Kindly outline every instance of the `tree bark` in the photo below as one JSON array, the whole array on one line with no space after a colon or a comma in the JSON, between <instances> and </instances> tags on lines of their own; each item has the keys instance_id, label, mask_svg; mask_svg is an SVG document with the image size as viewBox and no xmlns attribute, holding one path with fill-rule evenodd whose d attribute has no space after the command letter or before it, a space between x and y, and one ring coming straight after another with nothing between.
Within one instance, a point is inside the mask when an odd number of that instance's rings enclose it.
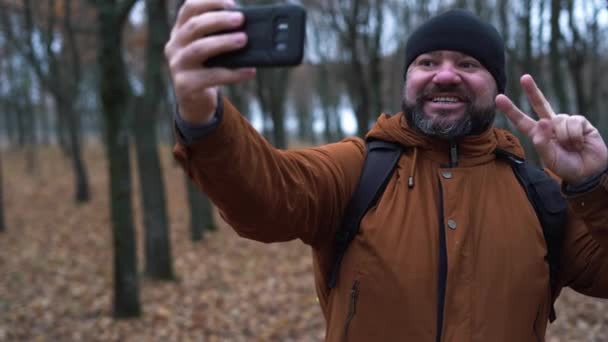
<instances>
[{"instance_id":1,"label":"tree bark","mask_svg":"<svg viewBox=\"0 0 608 342\"><path fill-rule=\"evenodd\" d=\"M571 37L571 44L568 49L567 59L571 75L573 80L574 92L576 99L576 105L575 112L583 115L588 114L589 108L586 87L587 83L584 74L584 69L589 57L587 41L583 38L577 28L575 21L576 21L574 11L574 2L570 0L565 3L567 4L568 19Z\"/></svg>"},{"instance_id":2,"label":"tree bark","mask_svg":"<svg viewBox=\"0 0 608 342\"><path fill-rule=\"evenodd\" d=\"M54 98L57 114L59 118L59 140L63 150L68 152L72 159L72 164L75 181L74 197L78 203L90 200L90 194L88 180L80 146L80 127L78 117L76 113L76 102L81 78L80 57L72 24L72 0L64 0L64 14L62 18L54 13L57 3L49 0L41 9L32 5L32 0L24 0L22 8L16 9L23 21L24 39L15 34L11 20L6 11L0 10L0 18L5 29L8 40L11 44L25 59L34 72L38 80L44 88ZM58 52L54 45L57 41L58 32L61 36L62 45ZM43 13L43 20L37 20L36 13ZM39 40L39 46L32 43Z\"/></svg>"},{"instance_id":3,"label":"tree bark","mask_svg":"<svg viewBox=\"0 0 608 342\"><path fill-rule=\"evenodd\" d=\"M247 84L238 84L234 85L230 85L225 87L226 94L230 100L233 105L242 113L242 115L249 119L251 119L249 104L249 95L248 93Z\"/></svg>"},{"instance_id":4,"label":"tree bark","mask_svg":"<svg viewBox=\"0 0 608 342\"><path fill-rule=\"evenodd\" d=\"M201 241L204 237L204 233L206 230L213 231L217 229L217 228L213 219L212 210L212 205L208 197L196 187L186 174L185 179L188 198L188 202L190 206L190 229L192 241Z\"/></svg>"},{"instance_id":5,"label":"tree bark","mask_svg":"<svg viewBox=\"0 0 608 342\"><path fill-rule=\"evenodd\" d=\"M146 9L148 24L144 85L145 89L143 96L137 100L138 104L135 108L134 132L137 160L137 168L140 184L140 199L142 204L145 236L145 269L144 274L149 278L157 280L175 280L172 263L170 237L164 183L159 155L156 126L164 85L162 74L163 64L163 48L169 34L166 0L146 0Z\"/></svg>"},{"instance_id":6,"label":"tree bark","mask_svg":"<svg viewBox=\"0 0 608 342\"><path fill-rule=\"evenodd\" d=\"M6 225L4 211L4 194L3 181L4 183L3 176L3 171L2 154L0 150L0 233L6 231Z\"/></svg>"},{"instance_id":7,"label":"tree bark","mask_svg":"<svg viewBox=\"0 0 608 342\"><path fill-rule=\"evenodd\" d=\"M137 272L136 243L131 200L132 185L129 158L129 131L128 118L130 94L126 68L123 60L122 31L129 12L136 0L118 2L95 1L98 12L98 56L100 91L100 96L105 122L106 152L109 170L109 179L114 251L114 281L113 314L116 318L138 317L141 313Z\"/></svg>"},{"instance_id":8,"label":"tree bark","mask_svg":"<svg viewBox=\"0 0 608 342\"><path fill-rule=\"evenodd\" d=\"M354 0L352 1L339 1L325 4L327 13L331 16L331 26L336 33L341 47L345 53L347 66L345 76L347 83L347 90L353 106L357 123L357 134L362 137L366 134L369 128L372 111L382 111L377 107L382 106L382 96L378 96L378 90L383 81L380 64L381 47L380 40L383 28L383 14L384 9L382 1L372 1ZM372 113L377 116L380 113Z\"/></svg>"},{"instance_id":9,"label":"tree bark","mask_svg":"<svg viewBox=\"0 0 608 342\"><path fill-rule=\"evenodd\" d=\"M279 68L275 69L259 69L256 77L258 98L263 112L270 115L273 124L272 137L272 142L275 147L283 149L287 147L287 141L285 132L284 113L285 99L290 70L286 68Z\"/></svg>"},{"instance_id":10,"label":"tree bark","mask_svg":"<svg viewBox=\"0 0 608 342\"><path fill-rule=\"evenodd\" d=\"M601 37L599 29L598 16L600 10L598 7L594 14L594 20L591 26L591 50L592 52L590 69L595 71L591 73L590 88L591 92L589 97L590 101L589 106L589 112L587 113L587 118L597 127L600 123L600 100L602 87L601 80L603 75L600 50L600 45Z\"/></svg>"},{"instance_id":11,"label":"tree bark","mask_svg":"<svg viewBox=\"0 0 608 342\"><path fill-rule=\"evenodd\" d=\"M560 112L568 112L568 101L563 70L561 63L561 50L560 52L561 33L559 25L559 19L561 12L561 0L551 0L551 29L550 52L550 64L553 90L556 97L558 106L554 109Z\"/></svg>"},{"instance_id":12,"label":"tree bark","mask_svg":"<svg viewBox=\"0 0 608 342\"><path fill-rule=\"evenodd\" d=\"M84 203L89 201L91 197L88 178L88 174L83 157L81 142L80 127L78 118L78 115L72 106L73 102L60 99L56 99L57 103L57 110L61 112L63 117L66 118L65 123L68 126L66 130L70 152L73 174L74 172L75 189L74 198L77 203Z\"/></svg>"},{"instance_id":13,"label":"tree bark","mask_svg":"<svg viewBox=\"0 0 608 342\"><path fill-rule=\"evenodd\" d=\"M204 230L216 230L217 228L212 216L212 205L207 196L198 189L196 187L187 175L184 176L190 210L190 223L191 239L194 241L202 240L204 235ZM243 87L240 86L234 87L228 87L229 91L236 91L240 92L243 91L243 96L246 97ZM248 111L248 101L239 105L237 100L237 109L244 111L246 106ZM185 0L178 0L176 10L177 8L177 12Z\"/></svg>"}]
</instances>

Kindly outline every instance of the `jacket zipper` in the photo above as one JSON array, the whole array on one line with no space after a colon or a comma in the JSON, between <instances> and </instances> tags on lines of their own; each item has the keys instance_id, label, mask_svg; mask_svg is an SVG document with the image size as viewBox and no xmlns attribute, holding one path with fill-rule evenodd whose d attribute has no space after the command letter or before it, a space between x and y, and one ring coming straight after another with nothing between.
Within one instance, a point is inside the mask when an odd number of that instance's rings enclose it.
<instances>
[{"instance_id":1,"label":"jacket zipper","mask_svg":"<svg viewBox=\"0 0 608 342\"><path fill-rule=\"evenodd\" d=\"M355 280L351 289L350 301L347 319L344 328L344 340L346 340L350 324L355 315L356 311L356 303L358 295L359 289L359 280Z\"/></svg>"},{"instance_id":2,"label":"jacket zipper","mask_svg":"<svg viewBox=\"0 0 608 342\"><path fill-rule=\"evenodd\" d=\"M438 272L438 282L437 293L438 297L437 308L437 323L436 330L437 328L436 342L441 342L442 338L443 330L444 313L447 282L447 275L448 269L446 239L445 233L443 209L443 193L440 186L439 231L439 249Z\"/></svg>"},{"instance_id":3,"label":"jacket zipper","mask_svg":"<svg viewBox=\"0 0 608 342\"><path fill-rule=\"evenodd\" d=\"M438 272L438 285L437 289L438 293L436 331L437 331L436 342L441 342L443 333L444 316L445 302L447 283L448 266L446 240L446 235L444 222L443 191L440 183L439 190L439 249ZM453 168L458 166L458 148L456 143L452 142L450 145L449 155L450 159L449 167Z\"/></svg>"}]
</instances>

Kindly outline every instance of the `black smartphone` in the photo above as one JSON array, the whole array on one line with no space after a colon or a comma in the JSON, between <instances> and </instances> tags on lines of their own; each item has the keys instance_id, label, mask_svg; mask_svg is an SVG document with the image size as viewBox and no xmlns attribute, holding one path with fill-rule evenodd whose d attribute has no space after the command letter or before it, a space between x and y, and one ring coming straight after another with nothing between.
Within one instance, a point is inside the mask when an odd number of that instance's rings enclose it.
<instances>
[{"instance_id":1,"label":"black smartphone","mask_svg":"<svg viewBox=\"0 0 608 342\"><path fill-rule=\"evenodd\" d=\"M252 67L271 67L292 66L300 64L303 57L305 34L306 12L301 6L293 5L266 5L264 6L251 6L234 9L242 12L245 18L243 27L234 31L244 31L248 37L248 43L244 48L210 58L204 64L208 67L225 67L229 68Z\"/></svg>"}]
</instances>

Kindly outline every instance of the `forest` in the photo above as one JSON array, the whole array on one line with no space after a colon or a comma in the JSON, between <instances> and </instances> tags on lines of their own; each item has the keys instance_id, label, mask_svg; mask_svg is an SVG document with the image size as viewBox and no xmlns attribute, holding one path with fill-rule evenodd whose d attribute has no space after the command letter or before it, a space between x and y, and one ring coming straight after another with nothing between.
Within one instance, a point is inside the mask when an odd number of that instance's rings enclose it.
<instances>
[{"instance_id":1,"label":"forest","mask_svg":"<svg viewBox=\"0 0 608 342\"><path fill-rule=\"evenodd\" d=\"M0 274L0 341L133 340L287 340L318 341L324 338L324 322L315 293L309 248L298 242L265 245L239 238L221 218L207 197L197 190L172 158L175 100L163 50L183 0L0 0ZM531 110L518 81L525 72L533 76L557 112L583 114L608 138L608 79L602 76L608 73L608 2L597 0L297 0L287 2L303 6L308 14L304 62L297 67L259 69L254 81L225 87L221 90L266 139L280 149L333 143L351 135L364 136L380 113L397 113L401 107L405 42L410 32L427 19L450 8L465 8L497 26L506 42L507 94L522 110ZM549 329L547 341L608 341L608 301L585 297L565 288L557 303L558 319ZM530 141L520 135L528 158L538 162ZM274 1L239 1L242 6L278 3ZM513 129L501 113L494 125Z\"/></svg>"}]
</instances>

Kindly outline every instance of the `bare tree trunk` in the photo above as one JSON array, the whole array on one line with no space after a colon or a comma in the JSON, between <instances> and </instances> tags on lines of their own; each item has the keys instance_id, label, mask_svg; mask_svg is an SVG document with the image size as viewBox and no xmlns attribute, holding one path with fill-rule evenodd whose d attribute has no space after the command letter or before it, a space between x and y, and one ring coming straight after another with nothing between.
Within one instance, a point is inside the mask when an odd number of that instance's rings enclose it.
<instances>
[{"instance_id":1,"label":"bare tree trunk","mask_svg":"<svg viewBox=\"0 0 608 342\"><path fill-rule=\"evenodd\" d=\"M69 135L67 127L66 119L58 109L55 110L56 118L56 133L61 150L66 158L68 158L72 155L69 140Z\"/></svg>"},{"instance_id":2,"label":"bare tree trunk","mask_svg":"<svg viewBox=\"0 0 608 342\"><path fill-rule=\"evenodd\" d=\"M521 90L518 78L514 76L519 74L517 67L520 57L518 54L519 50L516 43L515 47L510 46L511 37L509 33L509 24L511 20L508 11L508 0L500 0L498 5L499 11L499 19L500 31L502 32L506 47L507 59L507 71L509 76L507 84L507 93L517 106L521 108ZM521 19L522 23L525 19Z\"/></svg>"},{"instance_id":3,"label":"bare tree trunk","mask_svg":"<svg viewBox=\"0 0 608 342\"><path fill-rule=\"evenodd\" d=\"M261 104L262 112L269 114L272 120L273 125L272 138L272 142L275 147L283 149L287 147L287 141L285 132L284 113L285 99L290 70L286 68L278 68L274 69L259 69L256 77L258 98Z\"/></svg>"},{"instance_id":4,"label":"bare tree trunk","mask_svg":"<svg viewBox=\"0 0 608 342\"><path fill-rule=\"evenodd\" d=\"M313 123L313 87L312 72L307 69L305 73L295 73L298 80L294 83L295 89L292 88L291 92L295 109L298 127L298 131L297 135L300 142L305 142L310 143L314 140Z\"/></svg>"},{"instance_id":5,"label":"bare tree trunk","mask_svg":"<svg viewBox=\"0 0 608 342\"><path fill-rule=\"evenodd\" d=\"M212 210L212 206L210 201L206 194L197 189L191 179L186 174L185 179L188 198L188 202L190 205L190 229L192 241L200 241L203 239L205 230L212 231L218 229L217 228L213 219Z\"/></svg>"},{"instance_id":6,"label":"bare tree trunk","mask_svg":"<svg viewBox=\"0 0 608 342\"><path fill-rule=\"evenodd\" d=\"M370 92L372 96L371 101L370 116L373 115L375 117L385 111L383 97L382 85L383 81L382 63L383 57L380 51L382 48L381 40L384 26L384 19L383 0L375 0L370 8L373 12L373 23L374 30L369 34L369 38L364 40L366 46L366 50L369 51L369 69L370 73L369 80Z\"/></svg>"},{"instance_id":7,"label":"bare tree trunk","mask_svg":"<svg viewBox=\"0 0 608 342\"><path fill-rule=\"evenodd\" d=\"M0 150L0 233L6 231L6 225L4 211L4 194L3 181L4 183L3 174L2 154Z\"/></svg>"},{"instance_id":8,"label":"bare tree trunk","mask_svg":"<svg viewBox=\"0 0 608 342\"><path fill-rule=\"evenodd\" d=\"M247 86L246 84L238 84L225 87L226 94L232 103L246 118L251 119L250 113L249 102L249 96Z\"/></svg>"},{"instance_id":9,"label":"bare tree trunk","mask_svg":"<svg viewBox=\"0 0 608 342\"><path fill-rule=\"evenodd\" d=\"M82 151L80 129L78 115L72 106L74 102L70 101L65 101L60 98L55 100L57 101L57 110L62 113L61 117L65 118L66 130L70 152L70 158L72 165L72 169L74 173L75 189L75 201L78 203L84 203L89 201L91 197L88 178L88 173L86 169Z\"/></svg>"},{"instance_id":10,"label":"bare tree trunk","mask_svg":"<svg viewBox=\"0 0 608 342\"><path fill-rule=\"evenodd\" d=\"M341 83L331 79L330 74L330 70L332 62L335 66L335 61L331 61L330 50L333 42L326 38L330 30L327 24L326 12L320 8L316 8L316 11L311 11L309 15L311 31L315 44L309 44L315 55L320 59L316 67L314 88L320 105L324 123L323 140L327 143L340 139L342 132L341 133L340 119L337 114L337 110L340 94L342 87Z\"/></svg>"},{"instance_id":11,"label":"bare tree trunk","mask_svg":"<svg viewBox=\"0 0 608 342\"><path fill-rule=\"evenodd\" d=\"M574 91L576 98L576 102L577 106L574 112L581 114L587 114L589 110L586 87L587 83L584 76L584 68L587 62L588 56L588 48L587 43L576 27L574 9L574 1L568 0L566 3L567 7L569 27L572 41L567 54L568 65L573 79Z\"/></svg>"},{"instance_id":12,"label":"bare tree trunk","mask_svg":"<svg viewBox=\"0 0 608 342\"><path fill-rule=\"evenodd\" d=\"M74 153L81 153L80 145L80 129L75 109L79 83L81 79L80 58L72 25L72 0L64 0L62 4L63 16L55 15L54 11L59 5L55 0L50 0L42 5L38 4L41 8L34 6L31 0L23 0L23 6L12 10L17 12L22 22L22 37L15 34L13 22L7 14L9 6L5 4L0 4L6 7L0 10L0 19L5 29L7 37L11 44L25 59L36 75L39 82L53 97L58 115L60 119L60 129L59 138L64 151L68 151L72 161L75 179L75 198L77 202L89 201L90 197L88 179L82 156ZM61 36L62 45L60 49L56 49L57 36L58 32ZM43 20L36 20L38 12L45 14Z\"/></svg>"},{"instance_id":13,"label":"bare tree trunk","mask_svg":"<svg viewBox=\"0 0 608 342\"><path fill-rule=\"evenodd\" d=\"M589 112L586 114L588 119L595 125L599 125L600 101L602 85L601 81L603 73L602 69L600 49L600 36L598 19L599 7L594 14L594 20L591 29L591 47L592 53L590 69L594 72L589 73L591 78L590 85L591 93L589 97L590 101L589 106Z\"/></svg>"},{"instance_id":14,"label":"bare tree trunk","mask_svg":"<svg viewBox=\"0 0 608 342\"><path fill-rule=\"evenodd\" d=\"M134 131L139 179L141 187L140 195L143 211L145 238L145 275L151 279L160 280L175 280L172 263L170 239L164 183L159 155L156 125L164 84L162 75L163 59L163 47L169 34L166 0L146 0L146 8L148 27L144 84L145 90L142 98L138 99L138 105L135 109L135 118Z\"/></svg>"},{"instance_id":15,"label":"bare tree trunk","mask_svg":"<svg viewBox=\"0 0 608 342\"><path fill-rule=\"evenodd\" d=\"M108 160L111 209L111 219L113 230L114 254L114 284L113 313L116 318L137 317L141 315L137 269L136 241L131 200L132 187L131 180L131 170L129 160L129 126L128 122L129 104L131 97L126 68L123 60L122 31L130 11L136 0L126 0L118 2L94 1L98 12L98 54L100 98L105 121L106 155Z\"/></svg>"},{"instance_id":16,"label":"bare tree trunk","mask_svg":"<svg viewBox=\"0 0 608 342\"><path fill-rule=\"evenodd\" d=\"M560 112L568 112L568 103L567 94L565 86L565 79L563 73L564 68L562 68L561 59L560 42L562 41L562 37L559 25L559 19L561 12L561 0L551 0L551 29L550 52L550 59L552 82L553 89L556 97L557 98L558 108L553 108Z\"/></svg>"},{"instance_id":17,"label":"bare tree trunk","mask_svg":"<svg viewBox=\"0 0 608 342\"><path fill-rule=\"evenodd\" d=\"M353 105L357 123L357 134L362 137L366 134L369 128L372 111L378 111L378 106L382 106L381 88L374 88L382 85L382 78L380 62L382 49L379 37L382 37L384 1L374 1L354 0L352 1L338 1L326 3L322 7L331 18L331 25L338 37L340 44L346 56L346 62L348 66L345 71L346 87ZM380 113L372 113L377 116Z\"/></svg>"},{"instance_id":18,"label":"bare tree trunk","mask_svg":"<svg viewBox=\"0 0 608 342\"><path fill-rule=\"evenodd\" d=\"M195 186L189 177L184 175L187 192L188 202L190 210L190 229L192 241L198 241L203 239L204 231L207 230L216 230L217 228L213 219L212 212L212 204L208 197ZM248 112L248 100L240 104L238 99L235 104L239 110ZM240 94L245 89L241 86L229 87L229 92L234 92ZM177 0L176 8L178 11L185 0ZM245 98L245 93L241 95Z\"/></svg>"}]
</instances>

